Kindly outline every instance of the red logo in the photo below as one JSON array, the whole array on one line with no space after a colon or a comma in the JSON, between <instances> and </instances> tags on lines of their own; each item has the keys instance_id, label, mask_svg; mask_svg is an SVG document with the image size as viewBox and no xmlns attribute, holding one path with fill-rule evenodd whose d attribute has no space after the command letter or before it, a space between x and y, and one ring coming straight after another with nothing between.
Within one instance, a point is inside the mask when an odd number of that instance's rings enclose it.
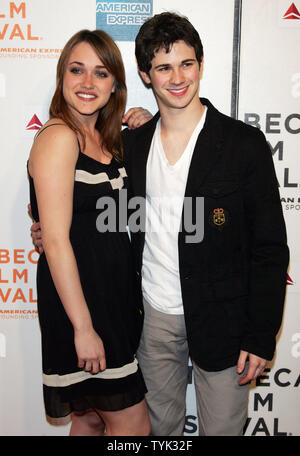
<instances>
[{"instance_id":1,"label":"red logo","mask_svg":"<svg viewBox=\"0 0 300 456\"><path fill-rule=\"evenodd\" d=\"M293 281L287 273L287 285L294 285L294 282Z\"/></svg>"},{"instance_id":2,"label":"red logo","mask_svg":"<svg viewBox=\"0 0 300 456\"><path fill-rule=\"evenodd\" d=\"M295 19L299 20L300 18L300 14L297 8L293 2L283 17L283 19L290 19L295 20Z\"/></svg>"},{"instance_id":3,"label":"red logo","mask_svg":"<svg viewBox=\"0 0 300 456\"><path fill-rule=\"evenodd\" d=\"M26 130L39 130L42 126L42 124L36 115L35 113L34 115L31 119L27 126L26 125Z\"/></svg>"}]
</instances>

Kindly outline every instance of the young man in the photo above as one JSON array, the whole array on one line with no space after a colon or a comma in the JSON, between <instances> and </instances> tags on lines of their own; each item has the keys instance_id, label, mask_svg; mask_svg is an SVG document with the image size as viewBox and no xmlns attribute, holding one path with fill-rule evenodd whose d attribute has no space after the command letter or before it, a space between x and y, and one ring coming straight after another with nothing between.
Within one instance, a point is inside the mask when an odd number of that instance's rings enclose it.
<instances>
[{"instance_id":1,"label":"young man","mask_svg":"<svg viewBox=\"0 0 300 456\"><path fill-rule=\"evenodd\" d=\"M137 130L125 130L123 137L128 162L127 170L132 186L132 195L146 198L146 229L132 234L137 270L143 292L145 312L144 328L138 356L148 389L147 400L149 408L153 435L182 435L185 421L185 403L188 378L188 361L190 355L193 365L200 435L241 435L246 420L249 382L262 374L268 360L272 359L275 348L275 337L281 324L288 259L285 228L271 154L264 136L259 130L219 113L209 101L198 97L203 58L203 49L198 33L187 19L171 13L163 13L153 17L142 26L136 40L136 55L140 74L144 82L151 85L160 110L154 118ZM203 237L196 232L193 238L185 223L186 205L188 218L203 223ZM204 208L197 202L204 197Z\"/></svg>"}]
</instances>

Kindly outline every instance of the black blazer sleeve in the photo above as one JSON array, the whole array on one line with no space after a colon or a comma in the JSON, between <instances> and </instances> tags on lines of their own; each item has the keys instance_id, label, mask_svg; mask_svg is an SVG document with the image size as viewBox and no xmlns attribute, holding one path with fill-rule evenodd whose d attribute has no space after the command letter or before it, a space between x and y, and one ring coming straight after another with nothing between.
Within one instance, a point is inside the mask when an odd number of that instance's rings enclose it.
<instances>
[{"instance_id":1,"label":"black blazer sleeve","mask_svg":"<svg viewBox=\"0 0 300 456\"><path fill-rule=\"evenodd\" d=\"M248 275L249 296L247 308L247 326L242 342L242 349L268 360L272 359L275 349L276 342L275 337L281 325L285 293L289 252L287 245L286 232L278 188L278 184L273 163L271 152L263 133L256 129L249 130L250 136L244 138L241 142L242 155L244 159L242 185L244 208L248 240L250 248L249 268Z\"/></svg>"}]
</instances>

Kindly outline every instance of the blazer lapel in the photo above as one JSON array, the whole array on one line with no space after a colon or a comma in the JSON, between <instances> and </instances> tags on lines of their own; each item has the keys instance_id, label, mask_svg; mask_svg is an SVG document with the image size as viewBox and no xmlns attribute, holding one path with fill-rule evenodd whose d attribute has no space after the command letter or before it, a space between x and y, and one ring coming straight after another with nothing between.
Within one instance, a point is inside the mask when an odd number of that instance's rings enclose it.
<instances>
[{"instance_id":1,"label":"blazer lapel","mask_svg":"<svg viewBox=\"0 0 300 456\"><path fill-rule=\"evenodd\" d=\"M152 140L155 130L157 121L159 117L159 113L158 113L146 124L144 129L143 126L139 133L135 139L134 147L132 165L132 184L134 191L134 196L141 196L145 198L146 194L146 173L147 161L151 145Z\"/></svg>"},{"instance_id":2,"label":"blazer lapel","mask_svg":"<svg viewBox=\"0 0 300 456\"><path fill-rule=\"evenodd\" d=\"M132 144L131 151L131 156L130 158L131 164L130 168L131 172L130 179L134 197L138 196L143 198L144 203L146 203L146 174L147 162L152 140L155 130L157 121L159 117L159 113L157 113L149 122L136 131L136 135ZM136 263L138 274L142 267L142 256L145 239L145 224L144 228L137 232L132 233L132 243L136 256ZM142 227L145 220L141 220Z\"/></svg>"},{"instance_id":3,"label":"blazer lapel","mask_svg":"<svg viewBox=\"0 0 300 456\"><path fill-rule=\"evenodd\" d=\"M193 193L194 185L201 185L212 168L222 154L223 138L223 133L218 111L212 106L208 100L200 98L202 103L207 106L207 111L205 123L201 132L200 133L196 143L189 170L185 196L191 196Z\"/></svg>"}]
</instances>

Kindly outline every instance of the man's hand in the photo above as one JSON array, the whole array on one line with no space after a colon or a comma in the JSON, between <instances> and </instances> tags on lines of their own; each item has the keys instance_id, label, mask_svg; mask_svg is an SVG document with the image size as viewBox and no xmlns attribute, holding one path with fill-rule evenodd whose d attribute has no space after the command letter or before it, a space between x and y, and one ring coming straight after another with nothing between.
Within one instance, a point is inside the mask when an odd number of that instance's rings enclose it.
<instances>
[{"instance_id":1,"label":"man's hand","mask_svg":"<svg viewBox=\"0 0 300 456\"><path fill-rule=\"evenodd\" d=\"M267 364L267 360L266 360L248 352L241 350L237 365L237 373L242 374L245 369L247 359L249 358L249 362L248 369L240 379L239 381L239 385L243 385L255 379L261 375L265 369Z\"/></svg>"},{"instance_id":2,"label":"man's hand","mask_svg":"<svg viewBox=\"0 0 300 456\"><path fill-rule=\"evenodd\" d=\"M135 107L137 108L132 108L128 110L125 114L122 119L122 123L127 125L129 129L134 129L139 127L150 120L153 117L151 113L145 109L144 109L140 107Z\"/></svg>"},{"instance_id":3,"label":"man's hand","mask_svg":"<svg viewBox=\"0 0 300 456\"><path fill-rule=\"evenodd\" d=\"M41 254L43 252L42 239L41 231L39 222L35 222L31 227L31 235L36 251Z\"/></svg>"},{"instance_id":4,"label":"man's hand","mask_svg":"<svg viewBox=\"0 0 300 456\"><path fill-rule=\"evenodd\" d=\"M28 204L27 206L29 218L30 217L34 223L33 224L31 227L31 235L36 251L41 254L43 252L42 241L42 237L41 233L40 224L39 222L35 222L32 215L31 208L31 204Z\"/></svg>"}]
</instances>

